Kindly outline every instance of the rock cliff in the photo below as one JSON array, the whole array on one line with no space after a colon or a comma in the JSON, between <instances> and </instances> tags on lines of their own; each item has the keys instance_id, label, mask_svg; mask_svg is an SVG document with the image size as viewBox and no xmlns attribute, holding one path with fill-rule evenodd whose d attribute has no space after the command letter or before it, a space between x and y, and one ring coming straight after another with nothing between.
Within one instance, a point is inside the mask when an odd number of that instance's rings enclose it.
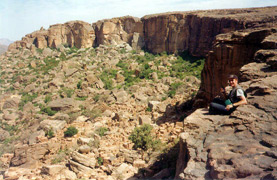
<instances>
[{"instance_id":1,"label":"rock cliff","mask_svg":"<svg viewBox=\"0 0 277 180\"><path fill-rule=\"evenodd\" d=\"M195 105L198 104L205 105L217 94L220 87L227 85L227 78L228 74L239 74L240 84L246 91L248 95L248 104L240 107L229 116L208 115L208 109L199 109L184 120L184 133L181 134L180 149L176 170L176 178L185 179L202 179L206 178L217 179L232 178L236 179L240 178L261 179L277 179L276 155L277 137L277 125L276 121L277 117L276 105L277 101L277 87L276 48L277 26L271 26L267 28L251 28L223 34L217 36L213 46L213 50L209 52L202 74L201 85Z\"/></svg>"},{"instance_id":2,"label":"rock cliff","mask_svg":"<svg viewBox=\"0 0 277 180\"><path fill-rule=\"evenodd\" d=\"M53 25L47 30L42 29L28 35L11 45L9 49L23 47L31 48L32 43L39 48L52 47L56 47L61 44L66 44L71 47L75 46L79 48L84 47L100 46L100 44L107 45L121 44L122 42L126 42L135 49L145 48L149 51L155 53L167 52L172 53L177 53L187 51L192 55L197 56L205 56L212 49L212 45L216 35L229 32L236 30L271 25L275 23L276 11L276 7L269 7L265 8L240 9L228 10L217 10L203 11L181 12L168 13L152 15L148 15L140 19L135 17L128 16L103 20L97 22L90 25L87 23L79 21L75 21L62 24Z\"/></svg>"}]
</instances>

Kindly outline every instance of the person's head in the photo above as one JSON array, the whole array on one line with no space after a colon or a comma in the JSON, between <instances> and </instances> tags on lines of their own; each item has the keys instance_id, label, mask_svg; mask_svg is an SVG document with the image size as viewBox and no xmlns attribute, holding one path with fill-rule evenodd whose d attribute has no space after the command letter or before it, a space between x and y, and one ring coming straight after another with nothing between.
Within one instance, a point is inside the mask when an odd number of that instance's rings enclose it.
<instances>
[{"instance_id":1,"label":"person's head","mask_svg":"<svg viewBox=\"0 0 277 180\"><path fill-rule=\"evenodd\" d=\"M232 74L228 76L228 82L231 87L236 87L238 83L238 77L235 75Z\"/></svg>"}]
</instances>

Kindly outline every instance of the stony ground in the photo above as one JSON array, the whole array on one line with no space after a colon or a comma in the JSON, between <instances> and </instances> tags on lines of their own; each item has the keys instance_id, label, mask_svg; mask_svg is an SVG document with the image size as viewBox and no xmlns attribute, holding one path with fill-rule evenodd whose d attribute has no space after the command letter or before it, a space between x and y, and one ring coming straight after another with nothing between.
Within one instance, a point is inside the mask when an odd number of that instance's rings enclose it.
<instances>
[{"instance_id":1,"label":"stony ground","mask_svg":"<svg viewBox=\"0 0 277 180\"><path fill-rule=\"evenodd\" d=\"M203 65L203 60L191 59L185 60L174 55L161 54L156 56L142 51L137 52L132 50L127 44L113 46L100 46L96 48L77 49L60 46L56 49L40 49L34 48L30 50L24 49L10 51L1 56L0 123L1 159L0 163L2 171L1 179L116 179L140 178L153 176L174 177L174 167L169 167L175 158L165 164L152 166L164 158L161 154L168 154L169 150L176 146L179 134L183 129L183 122L179 122L186 115L179 111L182 103L194 97L199 87L200 72ZM132 148L134 145L128 138L135 128L144 124L151 124L153 128L153 137L161 140L162 144L157 148L146 151ZM72 137L64 137L64 131L71 126L78 128L78 133ZM166 172L157 173L166 166L168 167Z\"/></svg>"}]
</instances>

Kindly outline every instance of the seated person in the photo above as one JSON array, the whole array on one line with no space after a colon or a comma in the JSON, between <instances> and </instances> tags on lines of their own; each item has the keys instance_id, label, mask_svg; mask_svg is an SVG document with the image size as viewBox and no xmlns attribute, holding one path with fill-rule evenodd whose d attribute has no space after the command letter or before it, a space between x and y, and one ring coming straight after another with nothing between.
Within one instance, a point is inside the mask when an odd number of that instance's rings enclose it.
<instances>
[{"instance_id":1,"label":"seated person","mask_svg":"<svg viewBox=\"0 0 277 180\"><path fill-rule=\"evenodd\" d=\"M228 80L229 85L233 88L232 89L229 94L228 97L225 90L225 88L221 88L220 92L224 95L224 99L216 98L210 103L209 113L212 114L223 114L228 115L232 113L239 105L242 105L247 104L246 95L242 88L238 85L238 77L235 75L229 75Z\"/></svg>"}]
</instances>

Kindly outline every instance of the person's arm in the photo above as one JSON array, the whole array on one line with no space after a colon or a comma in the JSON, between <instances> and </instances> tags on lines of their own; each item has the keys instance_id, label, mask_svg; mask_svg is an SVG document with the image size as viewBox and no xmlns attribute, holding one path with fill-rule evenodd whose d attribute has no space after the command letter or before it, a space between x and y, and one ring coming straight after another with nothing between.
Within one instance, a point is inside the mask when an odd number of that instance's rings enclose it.
<instances>
[{"instance_id":1,"label":"person's arm","mask_svg":"<svg viewBox=\"0 0 277 180\"><path fill-rule=\"evenodd\" d=\"M236 107L240 105L244 105L247 104L247 100L246 100L245 96L238 96L242 99L241 100L237 102L226 106L227 111L228 110L234 107Z\"/></svg>"},{"instance_id":2,"label":"person's arm","mask_svg":"<svg viewBox=\"0 0 277 180\"><path fill-rule=\"evenodd\" d=\"M242 90L238 90L238 93L237 91L238 96L241 100L237 102L226 106L227 111L228 110L234 107L236 107L240 105L244 105L248 103L247 102L245 95L244 97L244 92Z\"/></svg>"}]
</instances>

